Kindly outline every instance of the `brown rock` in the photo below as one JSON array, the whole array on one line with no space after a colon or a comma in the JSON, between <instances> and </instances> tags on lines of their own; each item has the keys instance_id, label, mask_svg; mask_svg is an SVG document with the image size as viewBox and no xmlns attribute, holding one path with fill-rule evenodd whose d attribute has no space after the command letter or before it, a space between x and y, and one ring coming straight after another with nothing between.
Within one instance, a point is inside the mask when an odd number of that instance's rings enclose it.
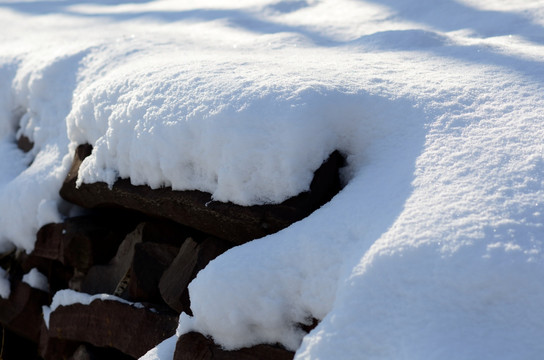
<instances>
[{"instance_id":1,"label":"brown rock","mask_svg":"<svg viewBox=\"0 0 544 360\"><path fill-rule=\"evenodd\" d=\"M224 252L230 247L229 243L213 237L210 237L199 243L191 238L185 240L176 257L160 279L159 287L161 295L165 302L173 309L179 313L183 311L191 315L189 296L187 287L192 280L196 277L197 273L201 270L212 260Z\"/></svg>"},{"instance_id":2,"label":"brown rock","mask_svg":"<svg viewBox=\"0 0 544 360\"><path fill-rule=\"evenodd\" d=\"M266 360L290 360L294 358L294 353L278 347L264 344L232 351L227 351L222 349L211 340L200 333L192 332L183 335L178 339L174 355L174 360Z\"/></svg>"},{"instance_id":3,"label":"brown rock","mask_svg":"<svg viewBox=\"0 0 544 360\"><path fill-rule=\"evenodd\" d=\"M51 360L68 359L70 355L74 353L80 344L80 343L72 341L68 341L63 339L57 338L50 336L50 333L44 322L42 322L40 334L40 340L38 346L38 351L41 357L45 360Z\"/></svg>"},{"instance_id":4,"label":"brown rock","mask_svg":"<svg viewBox=\"0 0 544 360\"><path fill-rule=\"evenodd\" d=\"M77 303L67 306L60 306L50 314L49 329L48 333L50 338L73 342L86 342L98 347L112 347L135 358L139 358L162 341L174 334L178 323L176 316L163 314L116 301L106 300L96 300L87 305Z\"/></svg>"},{"instance_id":5,"label":"brown rock","mask_svg":"<svg viewBox=\"0 0 544 360\"><path fill-rule=\"evenodd\" d=\"M166 244L150 242L136 244L130 275L130 280L128 287L129 299L132 301L161 302L159 290L159 282L164 272L172 262L176 256L179 250L177 247Z\"/></svg>"},{"instance_id":6,"label":"brown rock","mask_svg":"<svg viewBox=\"0 0 544 360\"><path fill-rule=\"evenodd\" d=\"M77 341L70 341L50 336L50 333L44 323L42 326L40 341L38 348L39 353L41 357L39 360L57 360L61 359L76 360L101 360L105 359L126 360L134 360L135 358L111 347L97 347L90 344ZM14 357L10 359L28 359L25 357Z\"/></svg>"},{"instance_id":7,"label":"brown rock","mask_svg":"<svg viewBox=\"0 0 544 360\"><path fill-rule=\"evenodd\" d=\"M129 360L134 358L111 348L98 348L88 344L81 344L72 355L68 360L101 360L106 359L125 360Z\"/></svg>"},{"instance_id":8,"label":"brown rock","mask_svg":"<svg viewBox=\"0 0 544 360\"><path fill-rule=\"evenodd\" d=\"M113 214L106 212L100 215L91 215L68 218L62 223L47 224L38 231L35 246L32 255L53 260L57 260L66 265L71 266L85 273L93 264L105 264L115 255L117 248L126 235L136 227L138 218L132 214L117 213Z\"/></svg>"},{"instance_id":9,"label":"brown rock","mask_svg":"<svg viewBox=\"0 0 544 360\"><path fill-rule=\"evenodd\" d=\"M53 224L48 224L39 229L34 249L31 254L35 256L53 260L63 261L63 245L62 240L63 224L51 223Z\"/></svg>"},{"instance_id":10,"label":"brown rock","mask_svg":"<svg viewBox=\"0 0 544 360\"><path fill-rule=\"evenodd\" d=\"M338 172L344 161L342 156L337 152L332 153L328 160L316 171L309 190L278 205L244 206L213 201L210 194L198 191L174 191L170 188L151 189L147 186L139 186L131 185L129 179L121 179L115 182L111 190L106 183L82 184L80 188L76 188L77 173L82 160L92 152L91 145L80 145L76 151L73 163L68 175L60 191L61 196L66 200L87 208L108 207L121 207L138 211L156 217L166 218L215 236L240 244L276 232L305 217L333 197L340 187Z\"/></svg>"},{"instance_id":11,"label":"brown rock","mask_svg":"<svg viewBox=\"0 0 544 360\"><path fill-rule=\"evenodd\" d=\"M169 220L149 218L145 222L142 232L143 242L150 242L168 244L179 248L188 237L191 237L195 239L202 239L208 236L193 229Z\"/></svg>"},{"instance_id":12,"label":"brown rock","mask_svg":"<svg viewBox=\"0 0 544 360\"><path fill-rule=\"evenodd\" d=\"M31 287L27 284L22 282L17 282L13 287L8 300L0 298L0 323L7 328L16 334L32 341L38 344L40 333L40 328L42 321L42 306L49 303L49 293Z\"/></svg>"}]
</instances>

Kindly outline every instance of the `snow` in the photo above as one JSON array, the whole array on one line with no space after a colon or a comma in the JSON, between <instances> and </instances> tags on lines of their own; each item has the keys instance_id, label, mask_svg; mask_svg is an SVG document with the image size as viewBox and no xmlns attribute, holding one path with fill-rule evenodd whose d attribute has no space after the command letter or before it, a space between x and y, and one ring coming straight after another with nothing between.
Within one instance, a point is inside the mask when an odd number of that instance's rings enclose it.
<instances>
[{"instance_id":1,"label":"snow","mask_svg":"<svg viewBox=\"0 0 544 360\"><path fill-rule=\"evenodd\" d=\"M154 348L150 349L147 353L140 357L141 360L173 360L176 343L178 339L178 335L174 335L166 339Z\"/></svg>"},{"instance_id":2,"label":"snow","mask_svg":"<svg viewBox=\"0 0 544 360\"><path fill-rule=\"evenodd\" d=\"M39 270L35 268L32 268L28 273L23 276L22 281L26 283L32 287L47 292L49 291L49 286L48 281L46 276L39 272Z\"/></svg>"},{"instance_id":3,"label":"snow","mask_svg":"<svg viewBox=\"0 0 544 360\"><path fill-rule=\"evenodd\" d=\"M0 268L0 298L8 299L11 292L11 288L10 283L7 272L2 268Z\"/></svg>"},{"instance_id":4,"label":"snow","mask_svg":"<svg viewBox=\"0 0 544 360\"><path fill-rule=\"evenodd\" d=\"M179 333L197 329L228 349L276 341L297 352L297 359L538 359L544 348L543 274L544 164L544 63L544 1L531 1L272 0L216 1L64 2L5 1L0 3L0 106L0 253L16 247L31 252L38 227L46 223L60 221L73 210L57 194L78 143L93 144L93 154L82 163L78 183L130 178L132 183L209 191L215 200L248 204L277 203L308 188L313 172L335 148L347 155L348 166L343 172L345 187L333 200L307 218L278 233L235 248L214 260L189 286L194 316L181 315ZM163 346L150 351L145 358L171 359L172 338ZM22 133L36 144L28 155L17 149L13 141ZM322 322L307 336L295 324L309 322L312 317Z\"/></svg>"},{"instance_id":5,"label":"snow","mask_svg":"<svg viewBox=\"0 0 544 360\"><path fill-rule=\"evenodd\" d=\"M140 303L130 302L116 296L108 294L100 294L92 295L68 289L56 291L51 302L50 306L42 306L44 319L46 326L49 327L50 314L56 310L60 306L67 306L78 303L80 304L87 305L91 304L94 300L109 301L116 301L140 308L145 307Z\"/></svg>"}]
</instances>

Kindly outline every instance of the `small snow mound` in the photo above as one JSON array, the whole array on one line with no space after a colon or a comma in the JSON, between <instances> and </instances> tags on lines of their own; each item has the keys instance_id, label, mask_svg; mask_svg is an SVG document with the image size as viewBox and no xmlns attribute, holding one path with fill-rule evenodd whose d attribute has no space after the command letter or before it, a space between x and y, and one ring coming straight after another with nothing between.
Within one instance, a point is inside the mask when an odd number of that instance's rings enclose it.
<instances>
[{"instance_id":1,"label":"small snow mound","mask_svg":"<svg viewBox=\"0 0 544 360\"><path fill-rule=\"evenodd\" d=\"M26 283L32 287L46 292L49 291L49 286L48 281L46 276L39 272L39 270L35 268L32 268L28 273L23 276L22 281Z\"/></svg>"},{"instance_id":2,"label":"small snow mound","mask_svg":"<svg viewBox=\"0 0 544 360\"><path fill-rule=\"evenodd\" d=\"M5 299L9 298L10 293L11 291L11 287L7 272L2 268L0 268L0 298L4 298Z\"/></svg>"}]
</instances>

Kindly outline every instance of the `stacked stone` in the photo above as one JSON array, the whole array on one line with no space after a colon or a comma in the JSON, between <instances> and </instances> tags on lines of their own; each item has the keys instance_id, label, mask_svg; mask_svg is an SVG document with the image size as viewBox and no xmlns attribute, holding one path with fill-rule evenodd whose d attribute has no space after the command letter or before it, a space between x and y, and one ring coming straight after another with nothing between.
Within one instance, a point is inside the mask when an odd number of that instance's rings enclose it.
<instances>
[{"instance_id":1,"label":"stacked stone","mask_svg":"<svg viewBox=\"0 0 544 360\"><path fill-rule=\"evenodd\" d=\"M138 358L175 333L180 312L192 314L187 286L209 262L230 248L278 231L303 218L333 197L340 190L339 169L343 164L343 157L335 151L315 173L310 190L280 204L244 207L233 204L212 201L210 194L197 191L174 191L168 188L152 189L146 186L135 186L125 179L118 180L110 189L105 183L84 184L77 189L75 183L80 163L93 151L90 145L81 145L76 151L74 162L60 192L65 200L88 210L85 215L65 219L63 223L47 224L38 231L34 251L30 254L15 252L0 256L0 266L8 272L12 290L8 299L0 299L0 323L4 331L4 346L3 359L100 359L104 358L129 359ZM290 359L294 354L275 345L266 344L234 351L225 351L201 334L191 333L179 337L174 359ZM107 299L97 299L86 305L78 303L59 306L50 313L47 326L41 308L50 305L54 294L63 288L89 294L111 294L127 301L123 302ZM47 277L49 289L36 289L21 280L24 275L34 268Z\"/></svg>"}]
</instances>

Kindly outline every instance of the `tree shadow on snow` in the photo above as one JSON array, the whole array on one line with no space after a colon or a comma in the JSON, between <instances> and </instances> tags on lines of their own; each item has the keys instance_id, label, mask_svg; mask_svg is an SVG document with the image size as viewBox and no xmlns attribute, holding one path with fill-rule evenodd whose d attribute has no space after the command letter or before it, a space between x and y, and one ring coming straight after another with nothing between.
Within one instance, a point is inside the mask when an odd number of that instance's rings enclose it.
<instances>
[{"instance_id":1,"label":"tree shadow on snow","mask_svg":"<svg viewBox=\"0 0 544 360\"><path fill-rule=\"evenodd\" d=\"M222 9L196 9L180 11L134 10L127 12L109 12L102 8L100 12L94 13L89 11L79 12L71 6L80 4L93 5L117 5L127 3L146 3L152 0L127 1L89 0L81 0L72 2L60 0L56 1L39 1L20 3L0 3L0 7L6 7L16 11L35 15L53 13L59 13L73 16L110 18L120 22L138 18L147 18L167 22L172 22L188 20L209 21L223 20L234 27L257 33L270 34L286 32L301 34L317 45L332 46L341 44L320 34L301 27L276 23L268 21L249 11ZM269 6L264 10L279 13L286 13L295 11L310 5L307 1L296 1L287 3L280 3Z\"/></svg>"},{"instance_id":2,"label":"tree shadow on snow","mask_svg":"<svg viewBox=\"0 0 544 360\"><path fill-rule=\"evenodd\" d=\"M501 50L497 47L492 47L485 43L481 44L461 45L452 43L448 38L447 33L463 30L472 31L474 40L495 37L513 36L512 42L518 41L518 37L533 43L533 46L544 46L544 28L518 13L475 9L452 0L424 0L416 3L397 0L368 0L378 4L389 6L395 13L394 17L401 21L415 22L435 29L435 31L427 29L390 30L363 36L345 44L352 45L361 45L379 50L393 51L397 50L420 51L432 52L438 56L454 58L476 64L485 64L494 65L511 69L526 76L534 81L536 74L544 74L544 63L533 57L510 53Z\"/></svg>"},{"instance_id":3,"label":"tree shadow on snow","mask_svg":"<svg viewBox=\"0 0 544 360\"><path fill-rule=\"evenodd\" d=\"M372 2L390 7L399 19L428 25L437 30L447 32L466 29L475 32L477 36L484 38L500 36L517 35L535 43L544 44L544 27L534 23L528 18L518 13L478 9L453 0L421 0L417 2L398 0L365 0L365 2ZM514 34L511 29L515 29Z\"/></svg>"}]
</instances>

